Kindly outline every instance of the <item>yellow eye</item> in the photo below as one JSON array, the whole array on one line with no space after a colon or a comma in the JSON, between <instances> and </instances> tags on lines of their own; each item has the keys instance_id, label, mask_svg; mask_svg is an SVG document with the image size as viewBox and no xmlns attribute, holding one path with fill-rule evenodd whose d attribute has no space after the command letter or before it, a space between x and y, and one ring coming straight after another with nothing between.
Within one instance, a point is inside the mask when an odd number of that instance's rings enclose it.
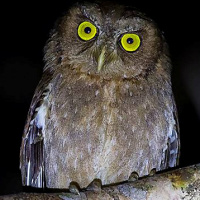
<instances>
[{"instance_id":1,"label":"yellow eye","mask_svg":"<svg viewBox=\"0 0 200 200\"><path fill-rule=\"evenodd\" d=\"M137 34L127 33L126 35L125 33L121 39L121 44L124 49L129 52L133 52L137 50L139 47L141 42L140 38Z\"/></svg>"},{"instance_id":2,"label":"yellow eye","mask_svg":"<svg viewBox=\"0 0 200 200\"><path fill-rule=\"evenodd\" d=\"M95 37L95 36L97 33L97 28L91 23L87 21L85 21L81 23L78 27L78 34L81 39L86 41L90 40Z\"/></svg>"}]
</instances>

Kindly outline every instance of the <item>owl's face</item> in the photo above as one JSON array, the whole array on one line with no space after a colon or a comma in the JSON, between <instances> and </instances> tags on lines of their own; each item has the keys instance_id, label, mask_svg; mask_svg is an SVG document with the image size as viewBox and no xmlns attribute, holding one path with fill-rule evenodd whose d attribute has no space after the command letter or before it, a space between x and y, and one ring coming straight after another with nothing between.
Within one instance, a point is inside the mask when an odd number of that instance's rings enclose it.
<instances>
[{"instance_id":1,"label":"owl's face","mask_svg":"<svg viewBox=\"0 0 200 200\"><path fill-rule=\"evenodd\" d=\"M155 68L160 55L163 54L163 37L153 21L146 17L142 14L122 5L106 4L87 4L78 4L70 9L67 15L62 18L56 29L56 33L51 37L56 37L56 51L60 52L61 65L67 63L68 67L81 73L85 73L90 75L94 75L105 78L112 78L116 77L121 78L129 78L143 76L147 73Z\"/></svg>"}]
</instances>

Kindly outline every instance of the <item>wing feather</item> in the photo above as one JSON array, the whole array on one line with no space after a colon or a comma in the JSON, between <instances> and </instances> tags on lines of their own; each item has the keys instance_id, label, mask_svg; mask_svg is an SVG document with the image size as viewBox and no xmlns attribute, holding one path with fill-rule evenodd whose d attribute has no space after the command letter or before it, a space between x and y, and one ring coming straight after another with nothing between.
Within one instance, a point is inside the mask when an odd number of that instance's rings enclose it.
<instances>
[{"instance_id":1,"label":"wing feather","mask_svg":"<svg viewBox=\"0 0 200 200\"><path fill-rule=\"evenodd\" d=\"M49 83L51 78L51 74L45 73L37 87L31 103L27 118L26 124L24 130L20 152L20 165L22 176L22 182L24 186L29 186L41 188L45 188L44 171L44 163L43 140L46 116L49 108L48 103L49 99L49 95L51 91L51 88Z\"/></svg>"},{"instance_id":2,"label":"wing feather","mask_svg":"<svg viewBox=\"0 0 200 200\"><path fill-rule=\"evenodd\" d=\"M167 163L168 167L174 167L178 165L179 164L180 150L180 131L179 127L178 118L177 110L174 98L172 98L173 104L173 110L174 120L175 122L173 127L172 132L169 138L168 139L168 148L166 158L167 156Z\"/></svg>"}]
</instances>

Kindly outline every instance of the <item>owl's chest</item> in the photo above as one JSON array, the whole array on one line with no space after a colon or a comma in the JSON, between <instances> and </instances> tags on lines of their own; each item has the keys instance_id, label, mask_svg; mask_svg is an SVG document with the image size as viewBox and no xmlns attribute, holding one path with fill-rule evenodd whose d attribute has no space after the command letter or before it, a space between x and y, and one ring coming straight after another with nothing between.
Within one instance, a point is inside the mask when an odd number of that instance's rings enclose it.
<instances>
[{"instance_id":1,"label":"owl's chest","mask_svg":"<svg viewBox=\"0 0 200 200\"><path fill-rule=\"evenodd\" d=\"M147 84L141 85L137 85L131 82L124 82L110 81L103 84L92 82L87 82L81 79L75 82L71 81L67 83L59 85L52 93L52 118L54 122L59 124L59 128L61 132L71 134L75 132L81 134L90 133L94 135L98 135L106 132L106 134L115 135L126 132L127 133L131 133L138 129L148 129L151 131L156 128L155 123L159 121L164 122L165 112L168 112L170 104L170 93L159 91L159 89L153 86Z\"/></svg>"},{"instance_id":2,"label":"owl's chest","mask_svg":"<svg viewBox=\"0 0 200 200\"><path fill-rule=\"evenodd\" d=\"M65 126L67 122L72 122L81 125L81 124L85 126L94 123L98 126L100 125L112 123L117 120L116 117L125 114L129 114L124 110L131 109L128 107L134 107L134 101L138 100L133 98L133 92L128 91L128 86L122 85L117 82L111 81L104 84L101 84L94 82L89 83L82 80L79 80L75 82L69 82L59 86L52 93L52 113L56 113L56 118L59 118L59 121L66 121Z\"/></svg>"}]
</instances>

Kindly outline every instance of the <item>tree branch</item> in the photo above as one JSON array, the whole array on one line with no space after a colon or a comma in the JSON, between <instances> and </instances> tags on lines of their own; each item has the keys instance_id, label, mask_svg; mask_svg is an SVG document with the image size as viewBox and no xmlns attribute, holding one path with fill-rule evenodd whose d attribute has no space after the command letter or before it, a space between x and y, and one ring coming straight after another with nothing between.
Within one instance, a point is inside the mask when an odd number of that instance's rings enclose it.
<instances>
[{"instance_id":1,"label":"tree branch","mask_svg":"<svg viewBox=\"0 0 200 200\"><path fill-rule=\"evenodd\" d=\"M112 186L103 186L101 192L89 191L81 191L79 196L71 193L22 193L3 196L0 197L0 200L15 200L13 199L27 200L31 199L38 200L72 200L156 200L160 199L165 200L192 200L196 200L200 199L200 164L195 165L166 172L157 174L151 177L145 177L133 182L126 182L122 183Z\"/></svg>"}]
</instances>

